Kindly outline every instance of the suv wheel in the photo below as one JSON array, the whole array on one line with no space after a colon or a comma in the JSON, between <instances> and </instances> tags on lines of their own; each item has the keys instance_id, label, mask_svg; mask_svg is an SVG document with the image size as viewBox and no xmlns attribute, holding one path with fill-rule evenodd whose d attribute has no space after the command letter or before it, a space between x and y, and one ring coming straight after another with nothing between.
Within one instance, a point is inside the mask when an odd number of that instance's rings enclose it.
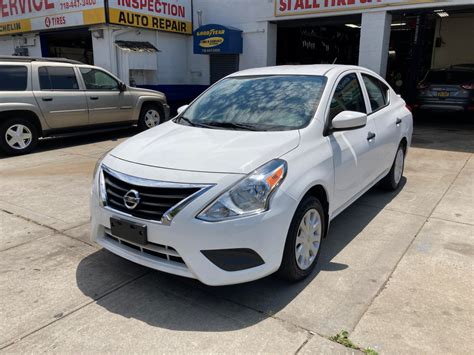
<instances>
[{"instance_id":1,"label":"suv wheel","mask_svg":"<svg viewBox=\"0 0 474 355\"><path fill-rule=\"evenodd\" d=\"M38 132L36 127L33 123L26 119L20 118L14 118L6 121L0 125L0 148L9 155L17 155L26 154L32 151L36 146L38 139Z\"/></svg>"},{"instance_id":2,"label":"suv wheel","mask_svg":"<svg viewBox=\"0 0 474 355\"><path fill-rule=\"evenodd\" d=\"M153 104L146 104L142 107L138 123L138 127L142 131L159 125L164 117L163 109L159 105Z\"/></svg>"},{"instance_id":3,"label":"suv wheel","mask_svg":"<svg viewBox=\"0 0 474 355\"><path fill-rule=\"evenodd\" d=\"M282 263L278 272L279 276L284 279L291 281L298 281L308 276L312 271L316 265L320 250L321 243L324 235L326 226L324 210L319 200L312 196L308 196L301 202L296 211L290 226L285 246Z\"/></svg>"}]
</instances>

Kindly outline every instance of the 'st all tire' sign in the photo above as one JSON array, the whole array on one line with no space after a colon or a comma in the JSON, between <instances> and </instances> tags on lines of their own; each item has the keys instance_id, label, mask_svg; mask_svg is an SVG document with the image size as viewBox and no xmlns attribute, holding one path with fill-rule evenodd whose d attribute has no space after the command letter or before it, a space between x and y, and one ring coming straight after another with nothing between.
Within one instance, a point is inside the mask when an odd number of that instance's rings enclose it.
<instances>
[{"instance_id":1,"label":"'st all tire' sign","mask_svg":"<svg viewBox=\"0 0 474 355\"><path fill-rule=\"evenodd\" d=\"M414 4L428 2L434 2L438 0L275 0L275 16L290 16L305 15L329 12L352 11L362 9L393 6Z\"/></svg>"}]
</instances>

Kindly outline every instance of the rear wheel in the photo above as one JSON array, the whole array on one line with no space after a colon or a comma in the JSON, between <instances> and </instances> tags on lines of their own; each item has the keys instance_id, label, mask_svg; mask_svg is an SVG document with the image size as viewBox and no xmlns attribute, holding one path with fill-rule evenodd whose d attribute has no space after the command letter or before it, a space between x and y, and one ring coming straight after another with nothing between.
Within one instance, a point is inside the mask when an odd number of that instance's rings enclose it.
<instances>
[{"instance_id":1,"label":"rear wheel","mask_svg":"<svg viewBox=\"0 0 474 355\"><path fill-rule=\"evenodd\" d=\"M36 147L38 139L38 132L36 127L33 123L26 119L20 118L11 118L0 125L0 148L6 153L10 155L17 155L26 154L32 151Z\"/></svg>"},{"instance_id":2,"label":"rear wheel","mask_svg":"<svg viewBox=\"0 0 474 355\"><path fill-rule=\"evenodd\" d=\"M164 120L164 114L162 109L159 105L155 104L145 104L142 108L138 122L138 126L140 130L144 130L152 128L159 125Z\"/></svg>"},{"instance_id":3,"label":"rear wheel","mask_svg":"<svg viewBox=\"0 0 474 355\"><path fill-rule=\"evenodd\" d=\"M315 266L319 255L322 238L325 232L325 216L323 208L319 200L313 196L309 196L304 198L298 207L292 220L285 245L284 253L282 263L278 272L280 277L290 281L298 281L306 277L311 273Z\"/></svg>"},{"instance_id":4,"label":"rear wheel","mask_svg":"<svg viewBox=\"0 0 474 355\"><path fill-rule=\"evenodd\" d=\"M388 174L381 181L381 186L388 190L395 190L399 187L403 174L404 170L405 152L405 148L403 144L399 145L394 161L390 170Z\"/></svg>"}]
</instances>

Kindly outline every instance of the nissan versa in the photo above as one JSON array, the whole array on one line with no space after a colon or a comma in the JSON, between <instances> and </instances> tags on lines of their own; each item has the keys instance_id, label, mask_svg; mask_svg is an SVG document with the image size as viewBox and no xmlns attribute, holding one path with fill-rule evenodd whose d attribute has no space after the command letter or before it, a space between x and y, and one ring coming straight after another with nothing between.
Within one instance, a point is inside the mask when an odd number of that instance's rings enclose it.
<instances>
[{"instance_id":1,"label":"nissan versa","mask_svg":"<svg viewBox=\"0 0 474 355\"><path fill-rule=\"evenodd\" d=\"M248 282L276 272L285 279L296 281L309 275L317 261L322 240L326 236L330 222L361 195L377 183L390 190L398 189L402 178L405 158L412 136L412 116L405 103L380 76L362 67L335 65L269 67L248 70L232 74L215 84L188 106L180 108L178 116L172 120L136 136L118 146L99 161L95 170L91 203L92 213L92 240L115 254L145 266L170 273L197 279L208 285L221 285Z\"/></svg>"}]
</instances>

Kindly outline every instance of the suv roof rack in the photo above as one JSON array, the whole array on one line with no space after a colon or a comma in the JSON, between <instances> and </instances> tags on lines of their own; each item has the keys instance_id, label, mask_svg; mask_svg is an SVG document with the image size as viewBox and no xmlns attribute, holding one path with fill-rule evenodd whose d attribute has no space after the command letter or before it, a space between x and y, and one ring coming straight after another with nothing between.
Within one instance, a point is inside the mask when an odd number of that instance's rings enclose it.
<instances>
[{"instance_id":1,"label":"suv roof rack","mask_svg":"<svg viewBox=\"0 0 474 355\"><path fill-rule=\"evenodd\" d=\"M82 62L65 58L58 58L40 57L36 57L16 56L0 56L0 62L5 61L29 62L37 61L46 62L55 62L73 64L84 64Z\"/></svg>"}]
</instances>

